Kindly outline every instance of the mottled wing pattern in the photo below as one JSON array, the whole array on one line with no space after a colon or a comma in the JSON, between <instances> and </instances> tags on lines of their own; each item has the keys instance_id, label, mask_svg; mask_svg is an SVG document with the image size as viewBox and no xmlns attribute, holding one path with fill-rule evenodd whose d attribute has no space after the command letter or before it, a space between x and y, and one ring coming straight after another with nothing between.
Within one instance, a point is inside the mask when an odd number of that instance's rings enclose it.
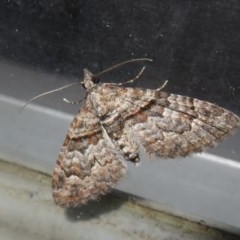
<instances>
[{"instance_id":1,"label":"mottled wing pattern","mask_svg":"<svg viewBox=\"0 0 240 240\"><path fill-rule=\"evenodd\" d=\"M134 126L137 123L142 123L146 122L148 117L146 111L151 104L151 102L153 99L153 91L148 89L130 88L124 88L116 86L111 84L106 83L98 86L91 94L94 104L94 106L98 114L100 120L103 126L106 130L109 136L126 160L134 162L139 162L139 145L140 140L138 136L138 133L134 131ZM134 125L132 121L132 120L134 119Z\"/></svg>"},{"instance_id":2,"label":"mottled wing pattern","mask_svg":"<svg viewBox=\"0 0 240 240\"><path fill-rule=\"evenodd\" d=\"M196 99L173 94L170 94L156 90L133 88L123 88L104 84L94 92L94 99L96 99L96 108L108 133L127 160L135 162L139 161L139 146L142 145L150 155L154 155L165 158L173 158L179 156L185 156L191 153L202 151L204 147L212 147L240 125L239 117L227 110L210 103Z\"/></svg>"},{"instance_id":3,"label":"mottled wing pattern","mask_svg":"<svg viewBox=\"0 0 240 240\"><path fill-rule=\"evenodd\" d=\"M116 182L125 174L126 168L124 160L121 154L116 150L108 137L103 130L90 100L87 97L85 106L81 108L79 113L75 117L68 132L55 167L54 169L52 186L54 199L57 204L64 207L72 207L79 206L91 200L95 199L109 191Z\"/></svg>"},{"instance_id":4,"label":"mottled wing pattern","mask_svg":"<svg viewBox=\"0 0 240 240\"><path fill-rule=\"evenodd\" d=\"M136 122L134 117L129 121L133 128L139 138L140 142L145 148L148 153L157 156L167 158L173 158L179 156L185 156L194 152L201 152L206 147L213 147L226 136L236 129L240 124L240 119L233 113L208 102L178 95L155 91L154 93L155 99L144 112L148 116L145 122Z\"/></svg>"}]
</instances>

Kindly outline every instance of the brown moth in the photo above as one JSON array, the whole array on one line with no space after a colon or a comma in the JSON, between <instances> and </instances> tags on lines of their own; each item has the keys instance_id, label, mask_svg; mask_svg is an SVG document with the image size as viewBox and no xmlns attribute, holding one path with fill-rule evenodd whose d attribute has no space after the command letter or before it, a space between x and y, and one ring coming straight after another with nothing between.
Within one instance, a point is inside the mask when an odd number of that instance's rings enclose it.
<instances>
[{"instance_id":1,"label":"brown moth","mask_svg":"<svg viewBox=\"0 0 240 240\"><path fill-rule=\"evenodd\" d=\"M91 74L88 70L85 70L82 84L87 92L84 104L74 118L69 129L54 170L52 186L54 199L57 204L63 207L76 207L98 198L110 191L115 184L123 177L126 171L126 161L139 162L139 149L142 145L148 154L162 158L172 158L180 156L184 157L192 153L200 152L206 147L212 147L240 126L240 118L232 112L208 102L184 96L163 92L160 88L155 90L126 87L122 87L122 84L100 83L96 75Z\"/></svg>"}]
</instances>

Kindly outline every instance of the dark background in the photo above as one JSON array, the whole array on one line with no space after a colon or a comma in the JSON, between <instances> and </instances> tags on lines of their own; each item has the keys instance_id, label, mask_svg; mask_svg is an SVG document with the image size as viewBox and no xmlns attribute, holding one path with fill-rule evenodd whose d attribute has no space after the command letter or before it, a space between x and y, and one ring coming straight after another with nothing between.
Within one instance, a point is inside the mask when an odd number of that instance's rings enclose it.
<instances>
[{"instance_id":1,"label":"dark background","mask_svg":"<svg viewBox=\"0 0 240 240\"><path fill-rule=\"evenodd\" d=\"M0 2L0 61L5 61L38 71L54 73L75 78L82 78L82 69L86 67L95 73L124 60L140 57L149 57L155 60L152 64L147 64L147 69L142 79L133 86L154 88L159 87L167 78L169 82L165 91L186 95L210 101L240 114L240 26L240 4L239 0L225 1L200 1L138 0L124 1L108 0L102 1L90 0L86 1L74 0L44 0L40 1L30 0L10 0ZM106 76L102 81L110 81L117 82L129 78L138 72L140 68L139 64L133 64ZM6 84L0 91L7 94L13 91L15 97L19 91L15 91ZM33 96L30 92L28 96L21 97L26 100Z\"/></svg>"}]
</instances>

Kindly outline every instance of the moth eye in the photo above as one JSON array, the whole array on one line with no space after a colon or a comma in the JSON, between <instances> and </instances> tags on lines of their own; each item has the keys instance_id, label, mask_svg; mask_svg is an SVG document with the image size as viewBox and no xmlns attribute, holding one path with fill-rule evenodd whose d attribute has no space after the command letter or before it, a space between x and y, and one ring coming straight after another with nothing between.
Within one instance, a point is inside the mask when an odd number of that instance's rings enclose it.
<instances>
[{"instance_id":1,"label":"moth eye","mask_svg":"<svg viewBox=\"0 0 240 240\"><path fill-rule=\"evenodd\" d=\"M85 90L86 88L84 81L83 83L82 81L81 85Z\"/></svg>"},{"instance_id":2,"label":"moth eye","mask_svg":"<svg viewBox=\"0 0 240 240\"><path fill-rule=\"evenodd\" d=\"M98 83L100 82L100 78L96 77L93 77L92 80L92 82L97 84Z\"/></svg>"}]
</instances>

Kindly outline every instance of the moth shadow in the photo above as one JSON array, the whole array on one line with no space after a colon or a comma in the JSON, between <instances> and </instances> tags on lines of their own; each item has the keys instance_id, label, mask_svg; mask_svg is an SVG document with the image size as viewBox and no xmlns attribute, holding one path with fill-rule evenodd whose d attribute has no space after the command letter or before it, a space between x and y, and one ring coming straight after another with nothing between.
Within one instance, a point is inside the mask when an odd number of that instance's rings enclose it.
<instances>
[{"instance_id":1,"label":"moth shadow","mask_svg":"<svg viewBox=\"0 0 240 240\"><path fill-rule=\"evenodd\" d=\"M95 201L90 202L85 205L81 206L82 207L69 208L65 210L65 214L68 220L73 221L71 222L85 221L94 218L96 218L101 215L104 214L114 211L118 209L124 204L129 201L129 194L117 190L113 190L111 193L101 197L101 198Z\"/></svg>"}]
</instances>

